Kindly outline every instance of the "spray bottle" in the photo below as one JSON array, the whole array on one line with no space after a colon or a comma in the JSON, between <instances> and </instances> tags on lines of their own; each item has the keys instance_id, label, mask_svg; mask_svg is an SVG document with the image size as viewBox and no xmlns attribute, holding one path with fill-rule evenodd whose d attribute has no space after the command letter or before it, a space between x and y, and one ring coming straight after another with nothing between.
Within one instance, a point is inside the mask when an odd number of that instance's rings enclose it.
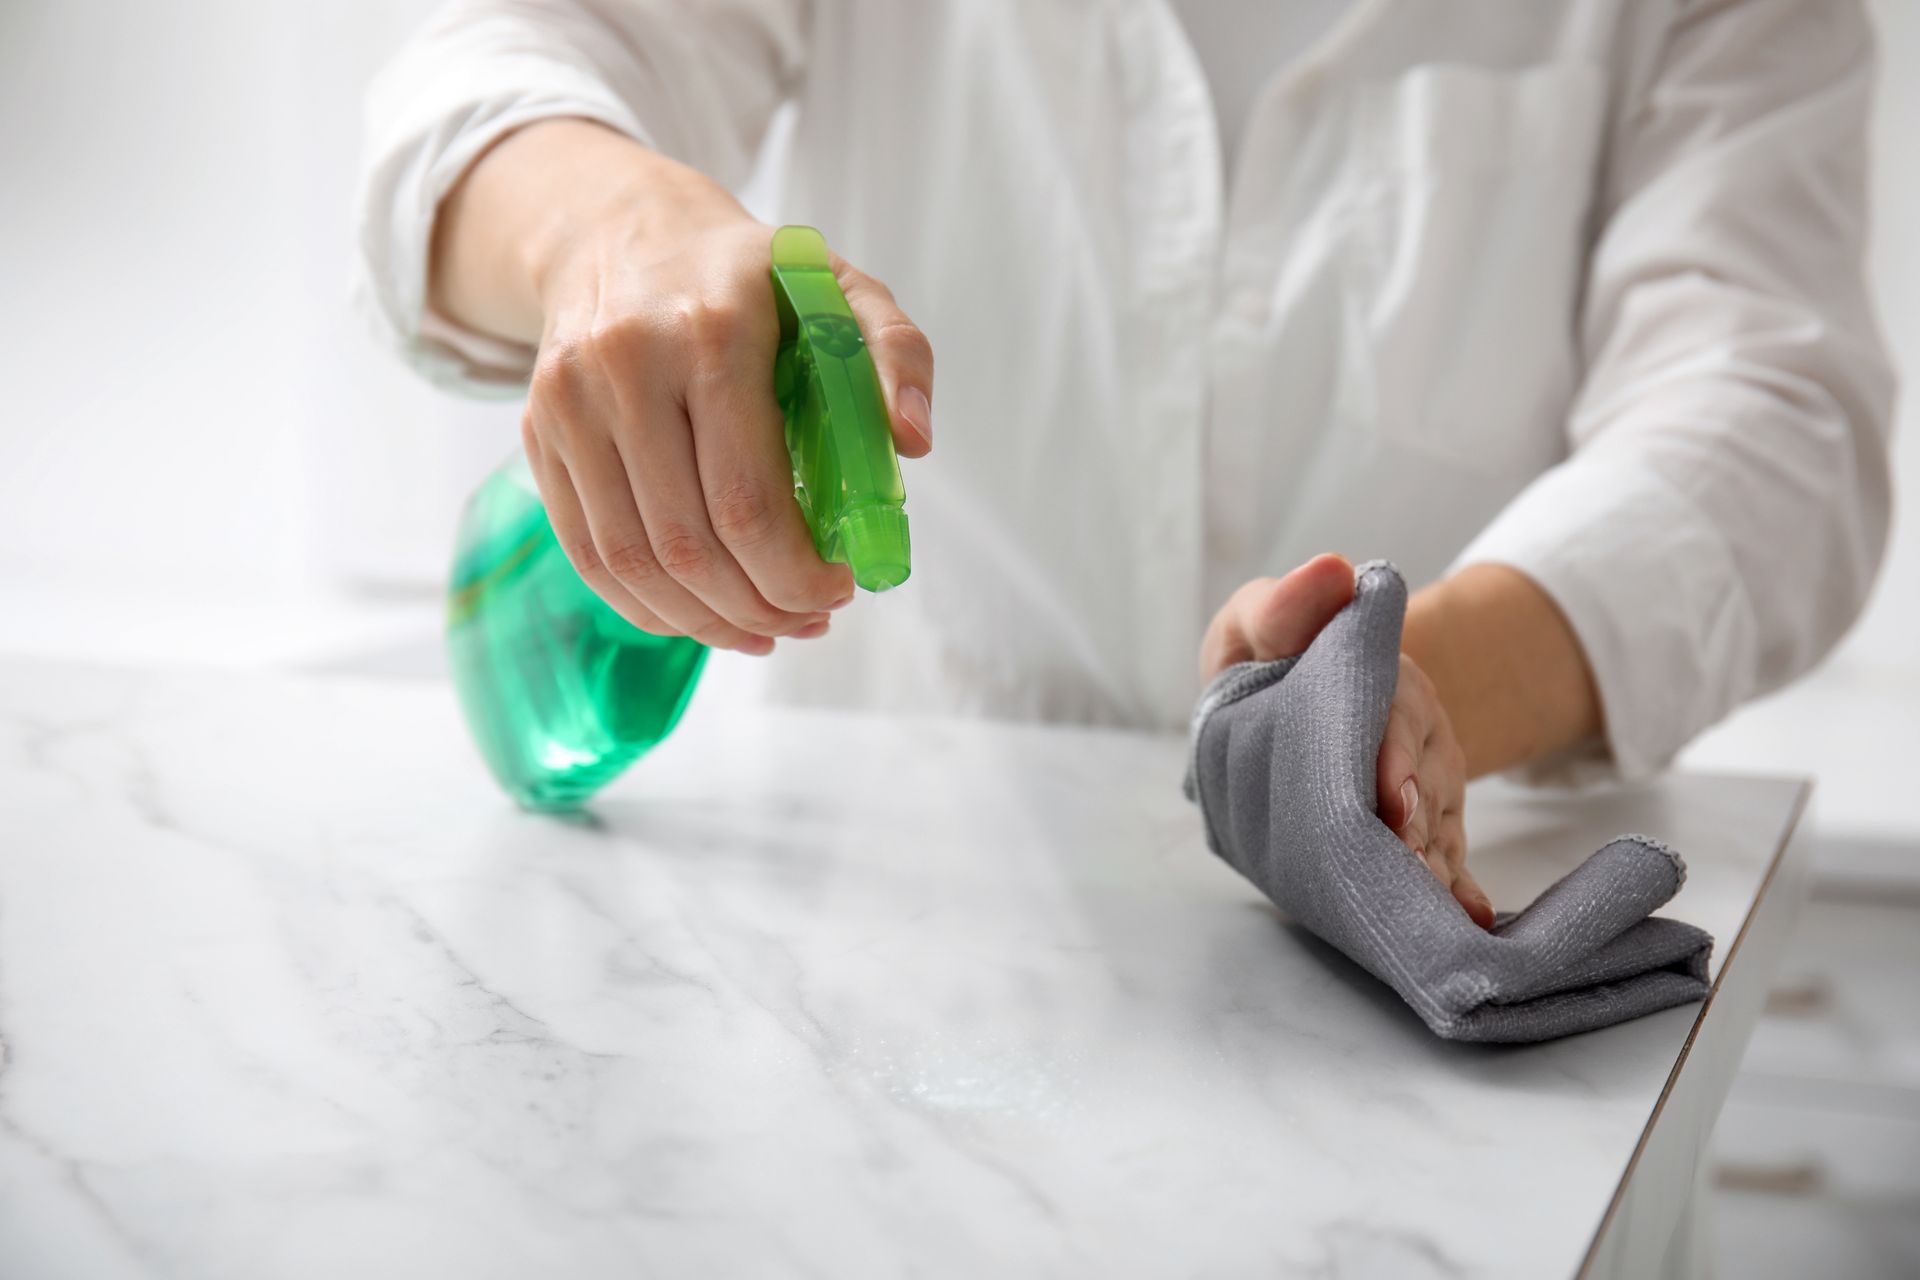
<instances>
[{"instance_id":1,"label":"spray bottle","mask_svg":"<svg viewBox=\"0 0 1920 1280\"><path fill-rule=\"evenodd\" d=\"M691 638L651 636L626 621L581 581L558 544L525 458L516 455L485 480L464 509L449 588L447 634L452 679L476 745L502 787L527 810L558 813L576 808L669 734L687 707L708 652ZM905 496L880 383L862 335L831 268L826 243L812 227L787 226L773 235L770 263L781 334L771 381L783 414L797 500L821 557L851 566L857 586L877 593L902 583L911 571Z\"/></svg>"}]
</instances>

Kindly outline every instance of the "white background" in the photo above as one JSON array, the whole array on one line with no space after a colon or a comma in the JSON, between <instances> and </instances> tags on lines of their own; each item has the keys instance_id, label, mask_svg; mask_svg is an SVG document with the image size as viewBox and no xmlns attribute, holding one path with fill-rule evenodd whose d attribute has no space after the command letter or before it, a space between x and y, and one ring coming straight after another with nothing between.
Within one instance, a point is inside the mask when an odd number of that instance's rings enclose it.
<instances>
[{"instance_id":1,"label":"white background","mask_svg":"<svg viewBox=\"0 0 1920 1280\"><path fill-rule=\"evenodd\" d=\"M513 443L516 405L462 402L429 390L373 345L347 301L361 89L386 54L430 6L427 0L178 0L165 4L77 0L0 0L0 627L0 652L151 662L344 665L379 671L383 653L430 650L440 576L459 499ZM1920 1214L1920 1030L1902 1010L1915 950L1920 854L1920 805L1908 755L1920 712L1920 522L1902 509L1874 604L1838 653L1808 681L1737 716L1696 748L1694 762L1818 773L1817 828L1825 877L1783 985L1814 976L1826 1013L1764 1022L1720 1133L1722 1246L1730 1272L1873 1274L1880 1249ZM1920 377L1920 187L1913 141L1920 128L1920 0L1877 0L1884 55L1875 136L1873 275L1888 336L1909 378ZM1903 397L1896 455L1905 504L1920 500L1920 395ZM1809 1159L1821 1172L1818 1195L1740 1194L1740 1179L1763 1183ZM1870 1165L1852 1139L1820 1156L1850 1125L1876 1136L1887 1160Z\"/></svg>"}]
</instances>

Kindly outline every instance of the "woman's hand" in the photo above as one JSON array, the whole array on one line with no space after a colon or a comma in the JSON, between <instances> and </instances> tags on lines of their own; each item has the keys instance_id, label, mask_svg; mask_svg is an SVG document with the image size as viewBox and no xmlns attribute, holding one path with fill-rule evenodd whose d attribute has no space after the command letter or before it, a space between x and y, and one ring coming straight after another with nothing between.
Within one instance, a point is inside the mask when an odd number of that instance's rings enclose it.
<instances>
[{"instance_id":1,"label":"woman's hand","mask_svg":"<svg viewBox=\"0 0 1920 1280\"><path fill-rule=\"evenodd\" d=\"M1462 815L1468 764L1450 718L1431 681L1413 659L1404 654L1376 768L1376 809L1382 820L1422 860L1476 922L1490 928L1495 916L1490 902L1466 868L1466 842ZM1322 555L1278 579L1258 579L1240 588L1215 616L1202 643L1201 662L1202 680L1210 680L1227 666L1240 661L1277 659L1302 653L1332 617L1353 598L1353 567L1340 556Z\"/></svg>"},{"instance_id":2,"label":"woman's hand","mask_svg":"<svg viewBox=\"0 0 1920 1280\"><path fill-rule=\"evenodd\" d=\"M691 636L710 645L764 655L778 636L817 637L855 591L849 568L820 560L794 498L782 416L771 385L779 328L769 273L772 229L751 219L727 193L702 176L598 125L560 119L511 134L479 161L443 206L436 238L434 302L455 318L484 331L539 343L522 431L525 449L557 537L581 577L629 621L653 634ZM873 353L901 455L918 458L929 451L932 350L884 286L836 258L836 274Z\"/></svg>"},{"instance_id":3,"label":"woman's hand","mask_svg":"<svg viewBox=\"0 0 1920 1280\"><path fill-rule=\"evenodd\" d=\"M1411 657L1402 653L1398 681L1376 767L1378 815L1427 866L1480 926L1491 929L1495 914L1489 899L1466 868L1467 850L1463 817L1467 762L1450 718L1430 679Z\"/></svg>"}]
</instances>

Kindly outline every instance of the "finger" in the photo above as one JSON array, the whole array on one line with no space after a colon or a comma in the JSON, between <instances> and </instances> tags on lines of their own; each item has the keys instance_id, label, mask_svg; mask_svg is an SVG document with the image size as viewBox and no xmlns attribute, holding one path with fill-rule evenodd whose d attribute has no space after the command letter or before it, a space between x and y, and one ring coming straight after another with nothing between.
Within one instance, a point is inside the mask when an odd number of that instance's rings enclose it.
<instances>
[{"instance_id":1,"label":"finger","mask_svg":"<svg viewBox=\"0 0 1920 1280\"><path fill-rule=\"evenodd\" d=\"M1460 872L1461 852L1453 832L1440 823L1440 827L1426 844L1424 858L1430 870L1444 887L1451 889Z\"/></svg>"},{"instance_id":2,"label":"finger","mask_svg":"<svg viewBox=\"0 0 1920 1280\"><path fill-rule=\"evenodd\" d=\"M772 650L769 637L740 628L724 618L675 579L654 552L653 541L637 509L626 470L610 441L578 445L566 464L591 534L592 545L605 571L670 625L710 646L763 655Z\"/></svg>"},{"instance_id":3,"label":"finger","mask_svg":"<svg viewBox=\"0 0 1920 1280\"><path fill-rule=\"evenodd\" d=\"M931 397L933 389L934 359L930 341L898 305L889 288L834 255L833 261L836 277L871 352L889 410L897 450L906 457L922 457L931 450Z\"/></svg>"},{"instance_id":4,"label":"finger","mask_svg":"<svg viewBox=\"0 0 1920 1280\"><path fill-rule=\"evenodd\" d=\"M1424 856L1429 853L1429 843L1438 815L1438 799L1422 776L1419 748L1415 745L1420 737L1411 712L1397 704L1390 712L1380 754L1376 764L1377 786L1389 800L1378 805L1381 819L1409 849ZM1397 780L1390 783L1381 780L1389 778Z\"/></svg>"},{"instance_id":5,"label":"finger","mask_svg":"<svg viewBox=\"0 0 1920 1280\"><path fill-rule=\"evenodd\" d=\"M697 465L691 422L682 407L668 399L649 394L659 388L657 382L645 392L621 394L620 418L623 428L615 442L622 477L636 504L654 562L710 610L741 631L768 637L787 634L821 618L817 612L795 613L780 609L766 600L713 530Z\"/></svg>"},{"instance_id":6,"label":"finger","mask_svg":"<svg viewBox=\"0 0 1920 1280\"><path fill-rule=\"evenodd\" d=\"M839 607L852 599L855 585L848 565L827 563L819 557L793 492L793 471L785 446L782 414L765 377L758 374L772 363L771 344L762 353L753 342L743 342L734 352L709 354L712 363L689 377L687 401L696 461L709 521L722 546L730 553L762 600L788 614L814 614Z\"/></svg>"},{"instance_id":7,"label":"finger","mask_svg":"<svg viewBox=\"0 0 1920 1280\"><path fill-rule=\"evenodd\" d=\"M1467 764L1464 752L1452 730L1448 719L1437 703L1427 704L1435 710L1429 722L1429 734L1421 749L1422 769L1430 777L1434 791L1442 798L1442 809L1459 811L1464 799L1467 780Z\"/></svg>"},{"instance_id":8,"label":"finger","mask_svg":"<svg viewBox=\"0 0 1920 1280\"><path fill-rule=\"evenodd\" d=\"M1390 710L1376 766L1376 807L1381 819L1390 829L1404 834L1412 831L1423 837L1430 828L1431 812L1421 812L1436 798L1420 776L1422 761L1422 734L1413 711L1396 703Z\"/></svg>"},{"instance_id":9,"label":"finger","mask_svg":"<svg viewBox=\"0 0 1920 1280\"><path fill-rule=\"evenodd\" d=\"M1462 811L1455 809L1443 814L1429 852L1429 865L1473 921L1485 930L1493 926L1495 913L1488 896L1466 867L1467 849Z\"/></svg>"},{"instance_id":10,"label":"finger","mask_svg":"<svg viewBox=\"0 0 1920 1280\"><path fill-rule=\"evenodd\" d=\"M1493 929L1496 918L1496 912L1488 896L1471 874L1463 866L1453 881L1451 888L1453 895L1470 917L1483 929Z\"/></svg>"},{"instance_id":11,"label":"finger","mask_svg":"<svg viewBox=\"0 0 1920 1280\"><path fill-rule=\"evenodd\" d=\"M1459 810L1441 810L1433 822L1429 851L1430 857L1443 862L1452 878L1457 878L1465 869L1466 849L1462 816Z\"/></svg>"},{"instance_id":12,"label":"finger","mask_svg":"<svg viewBox=\"0 0 1920 1280\"><path fill-rule=\"evenodd\" d=\"M521 422L523 445L557 539L581 580L628 621L655 634L689 634L682 621L665 617L618 579L595 542L584 499L566 463L567 438L584 425L607 421L615 410L592 363L578 343L545 341L531 383L528 405Z\"/></svg>"},{"instance_id":13,"label":"finger","mask_svg":"<svg viewBox=\"0 0 1920 1280\"><path fill-rule=\"evenodd\" d=\"M1428 859L1432 857L1429 811L1424 805L1394 833L1408 849Z\"/></svg>"},{"instance_id":14,"label":"finger","mask_svg":"<svg viewBox=\"0 0 1920 1280\"><path fill-rule=\"evenodd\" d=\"M1308 561L1262 590L1247 591L1242 618L1246 637L1256 660L1269 660L1303 653L1330 620L1353 599L1354 577L1352 565L1339 555L1325 554Z\"/></svg>"},{"instance_id":15,"label":"finger","mask_svg":"<svg viewBox=\"0 0 1920 1280\"><path fill-rule=\"evenodd\" d=\"M1376 809L1384 823L1398 831L1414 816L1422 794L1450 804L1452 793L1437 784L1445 780L1436 775L1433 761L1437 703L1430 695L1430 684L1411 659L1402 654L1394 694L1376 768Z\"/></svg>"},{"instance_id":16,"label":"finger","mask_svg":"<svg viewBox=\"0 0 1920 1280\"><path fill-rule=\"evenodd\" d=\"M541 447L531 426L523 424L523 438L529 463L556 539L570 562L585 583L627 621L646 632L660 636L677 636L683 633L662 619L611 576L600 559L570 477L562 466Z\"/></svg>"},{"instance_id":17,"label":"finger","mask_svg":"<svg viewBox=\"0 0 1920 1280\"><path fill-rule=\"evenodd\" d=\"M1202 643L1202 674L1207 680L1235 662L1292 657L1304 651L1324 627L1354 596L1353 566L1339 555L1327 554L1314 558L1279 579L1259 579L1240 588L1215 616Z\"/></svg>"}]
</instances>

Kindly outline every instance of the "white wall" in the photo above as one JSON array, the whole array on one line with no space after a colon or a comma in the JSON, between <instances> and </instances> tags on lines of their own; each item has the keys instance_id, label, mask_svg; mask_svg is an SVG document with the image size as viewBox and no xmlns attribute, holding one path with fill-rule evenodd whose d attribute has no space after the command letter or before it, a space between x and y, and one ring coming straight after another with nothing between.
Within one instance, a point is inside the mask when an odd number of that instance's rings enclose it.
<instances>
[{"instance_id":1,"label":"white wall","mask_svg":"<svg viewBox=\"0 0 1920 1280\"><path fill-rule=\"evenodd\" d=\"M438 572L457 495L513 440L514 408L468 404L431 392L374 349L346 304L360 91L372 70L430 6L429 0L330 0L317 4L192 0L155 4L81 0L6 0L0 9L0 196L0 360L5 362L5 465L0 467L0 573L66 576L104 585L168 575L240 589L330 575L419 580Z\"/></svg>"}]
</instances>

